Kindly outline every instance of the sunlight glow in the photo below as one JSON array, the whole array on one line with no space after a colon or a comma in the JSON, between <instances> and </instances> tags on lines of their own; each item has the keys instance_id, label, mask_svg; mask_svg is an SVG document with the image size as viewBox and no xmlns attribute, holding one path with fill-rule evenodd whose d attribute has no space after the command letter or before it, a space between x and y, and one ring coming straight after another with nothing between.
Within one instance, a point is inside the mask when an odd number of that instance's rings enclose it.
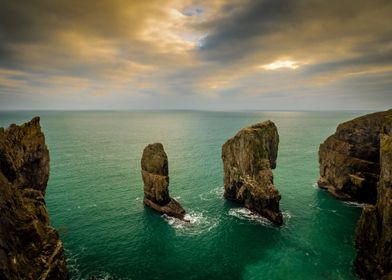
<instances>
[{"instance_id":1,"label":"sunlight glow","mask_svg":"<svg viewBox=\"0 0 392 280\"><path fill-rule=\"evenodd\" d=\"M298 62L289 60L278 60L269 64L263 65L261 67L267 70L274 70L282 68L294 69L293 70L298 68L299 67Z\"/></svg>"}]
</instances>

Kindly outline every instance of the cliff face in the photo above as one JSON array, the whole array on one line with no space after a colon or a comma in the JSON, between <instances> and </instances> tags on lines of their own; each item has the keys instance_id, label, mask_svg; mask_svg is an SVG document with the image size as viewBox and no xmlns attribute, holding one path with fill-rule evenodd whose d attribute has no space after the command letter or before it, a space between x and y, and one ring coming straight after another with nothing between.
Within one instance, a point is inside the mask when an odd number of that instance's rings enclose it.
<instances>
[{"instance_id":1,"label":"cliff face","mask_svg":"<svg viewBox=\"0 0 392 280\"><path fill-rule=\"evenodd\" d=\"M22 126L12 125L7 129L0 128L0 211L1 215L0 224L0 279L68 279L63 247L56 230L51 227L48 213L45 205L44 196L49 174L49 153L45 143L45 138L41 131L38 116Z\"/></svg>"},{"instance_id":2,"label":"cliff face","mask_svg":"<svg viewBox=\"0 0 392 280\"><path fill-rule=\"evenodd\" d=\"M144 184L144 204L161 213L181 219L183 219L185 215L185 211L177 201L169 196L168 158L161 143L147 145L144 150L141 161L141 172Z\"/></svg>"},{"instance_id":3,"label":"cliff face","mask_svg":"<svg viewBox=\"0 0 392 280\"><path fill-rule=\"evenodd\" d=\"M326 189L332 194L338 198L368 203L375 204L377 199L377 182L379 181L380 167L380 156L379 152L380 148L380 133L383 126L392 115L392 110L375 113L360 117L350 121L340 124L335 133L326 139L324 143L320 145L319 152L320 176L318 183L319 187Z\"/></svg>"},{"instance_id":4,"label":"cliff face","mask_svg":"<svg viewBox=\"0 0 392 280\"><path fill-rule=\"evenodd\" d=\"M355 262L356 270L360 276L366 279L392 279L392 116L384 128L380 138L380 164L381 166L380 179L378 186L377 202L375 206L371 205L365 207L357 225L356 234L356 244L357 254Z\"/></svg>"},{"instance_id":5,"label":"cliff face","mask_svg":"<svg viewBox=\"0 0 392 280\"><path fill-rule=\"evenodd\" d=\"M392 279L392 142L392 110L388 111L375 113L363 116L339 125L334 135L330 136L320 147L319 153L320 173L319 186L326 189L338 198L354 200L371 204L364 207L356 229L356 246L357 254L355 262L355 270L362 279Z\"/></svg>"},{"instance_id":6,"label":"cliff face","mask_svg":"<svg viewBox=\"0 0 392 280\"><path fill-rule=\"evenodd\" d=\"M276 166L279 137L275 124L269 120L243 129L239 131L236 135L228 140L222 147L222 158L224 166L224 184L225 190L224 194L225 198L242 204L247 208L258 213L267 218L276 224L281 225L283 222L282 214L279 209L280 194L273 184L273 176L272 171Z\"/></svg>"}]
</instances>

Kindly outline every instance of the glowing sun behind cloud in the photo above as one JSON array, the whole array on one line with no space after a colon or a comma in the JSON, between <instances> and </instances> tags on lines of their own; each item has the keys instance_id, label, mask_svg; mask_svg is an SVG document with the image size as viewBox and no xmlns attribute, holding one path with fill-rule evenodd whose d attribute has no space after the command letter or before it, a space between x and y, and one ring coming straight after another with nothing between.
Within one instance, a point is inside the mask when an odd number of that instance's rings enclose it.
<instances>
[{"instance_id":1,"label":"glowing sun behind cloud","mask_svg":"<svg viewBox=\"0 0 392 280\"><path fill-rule=\"evenodd\" d=\"M268 64L260 66L264 69L269 70L276 70L281 68L285 68L294 70L298 68L299 67L299 63L297 61L287 60L278 60Z\"/></svg>"},{"instance_id":2,"label":"glowing sun behind cloud","mask_svg":"<svg viewBox=\"0 0 392 280\"><path fill-rule=\"evenodd\" d=\"M338 0L318 1L296 0L279 1L271 0L159 0L142 1L130 0L71 0L49 1L45 0L23 1L4 0L0 10L0 110L21 109L213 109L309 109L387 109L392 103L392 25L388 24L392 10L392 1L344 1Z\"/></svg>"}]
</instances>

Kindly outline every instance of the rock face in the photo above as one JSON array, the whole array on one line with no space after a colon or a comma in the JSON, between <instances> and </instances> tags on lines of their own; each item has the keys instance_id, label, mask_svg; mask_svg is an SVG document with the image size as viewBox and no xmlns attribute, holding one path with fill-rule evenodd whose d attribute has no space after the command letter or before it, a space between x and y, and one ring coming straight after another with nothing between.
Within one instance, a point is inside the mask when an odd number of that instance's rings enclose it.
<instances>
[{"instance_id":1,"label":"rock face","mask_svg":"<svg viewBox=\"0 0 392 280\"><path fill-rule=\"evenodd\" d=\"M377 199L377 182L379 181L380 167L380 133L384 124L392 117L392 110L388 111L375 113L363 116L341 124L337 127L336 132L325 140L320 146L319 151L320 177L318 181L319 187L326 189L337 198L375 204Z\"/></svg>"},{"instance_id":2,"label":"rock face","mask_svg":"<svg viewBox=\"0 0 392 280\"><path fill-rule=\"evenodd\" d=\"M38 116L22 126L12 125L7 129L0 128L0 264L0 279L68 279L63 246L55 229L51 227L48 213L45 206L44 196L49 174L49 153L45 143L45 138L41 131Z\"/></svg>"},{"instance_id":3,"label":"rock face","mask_svg":"<svg viewBox=\"0 0 392 280\"><path fill-rule=\"evenodd\" d=\"M271 121L265 121L240 130L233 138L232 136L222 147L222 158L224 166L224 186L225 190L224 195L226 199L243 204L247 208L258 213L278 225L283 224L283 219L282 214L279 209L280 194L273 184L273 175L272 171L276 166L279 137L275 124Z\"/></svg>"},{"instance_id":4,"label":"rock face","mask_svg":"<svg viewBox=\"0 0 392 280\"><path fill-rule=\"evenodd\" d=\"M380 138L380 167L381 165L380 179L378 186L377 202L375 206L371 205L364 207L362 214L357 225L356 234L356 244L357 254L355 262L355 267L358 274L365 279L392 279L392 117L390 117L388 122L385 126Z\"/></svg>"},{"instance_id":5,"label":"rock face","mask_svg":"<svg viewBox=\"0 0 392 280\"><path fill-rule=\"evenodd\" d=\"M362 279L392 279L392 109L363 116L339 125L334 135L328 137L324 143L320 145L319 155L320 169L320 177L318 184L321 188L325 188L338 198L353 200L369 203L363 210L356 229L356 246L357 254L355 262L355 270Z\"/></svg>"},{"instance_id":6,"label":"rock face","mask_svg":"<svg viewBox=\"0 0 392 280\"><path fill-rule=\"evenodd\" d=\"M168 158L161 143L155 143L147 145L144 150L141 161L141 172L144 184L144 204L161 213L181 219L183 219L185 215L185 211L177 201L169 196Z\"/></svg>"}]
</instances>

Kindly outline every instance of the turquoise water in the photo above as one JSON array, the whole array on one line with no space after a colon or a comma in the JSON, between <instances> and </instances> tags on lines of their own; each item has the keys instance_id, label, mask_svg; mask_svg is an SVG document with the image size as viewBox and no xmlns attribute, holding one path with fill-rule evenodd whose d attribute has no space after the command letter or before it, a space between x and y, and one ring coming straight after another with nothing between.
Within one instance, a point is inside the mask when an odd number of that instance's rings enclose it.
<instances>
[{"instance_id":1,"label":"turquoise water","mask_svg":"<svg viewBox=\"0 0 392 280\"><path fill-rule=\"evenodd\" d=\"M355 256L354 237L355 224L362 209L336 200L314 186L318 176L317 150L319 144L334 131L338 123L365 113L363 112L216 112L182 111L150 112L103 112L0 112L0 126L8 126L11 122L22 123L37 115L41 115L41 124L50 150L51 172L46 198L53 225L58 229L65 246L70 271L73 279L88 279L92 274L102 279L356 279L352 272L352 262ZM263 219L249 215L244 209L223 199L223 169L220 156L222 144L242 127L267 119L273 120L279 129L280 141L277 168L274 172L275 183L282 196L281 208L284 213L285 225L278 229ZM169 158L170 191L188 211L192 222L189 226L160 216L142 205L143 187L140 172L140 159L144 146L154 142L162 142Z\"/></svg>"}]
</instances>

